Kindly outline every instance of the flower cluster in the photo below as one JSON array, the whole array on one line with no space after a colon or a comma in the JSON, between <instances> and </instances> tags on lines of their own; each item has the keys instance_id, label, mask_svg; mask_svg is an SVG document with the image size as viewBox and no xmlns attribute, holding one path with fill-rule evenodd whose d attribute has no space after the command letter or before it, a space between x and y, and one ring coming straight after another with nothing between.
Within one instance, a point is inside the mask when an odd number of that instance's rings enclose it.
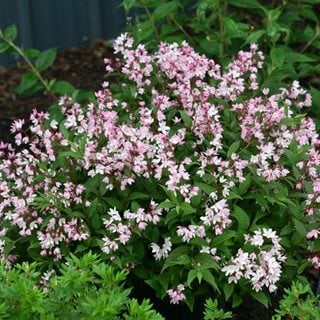
<instances>
[{"instance_id":1,"label":"flower cluster","mask_svg":"<svg viewBox=\"0 0 320 320\"><path fill-rule=\"evenodd\" d=\"M169 289L167 292L170 298L170 303L173 304L178 304L186 298L183 292L185 289L184 285L180 284L179 284L176 289Z\"/></svg>"},{"instance_id":2,"label":"flower cluster","mask_svg":"<svg viewBox=\"0 0 320 320\"><path fill-rule=\"evenodd\" d=\"M255 248L257 248L257 252L246 252L241 249L239 249L235 257L231 259L231 263L223 267L222 270L228 277L229 284L232 282L237 283L242 277L249 280L254 290L259 292L264 287L268 288L269 292L272 292L276 290L276 282L280 279L281 273L281 265L286 259L282 252L283 250L280 244L280 239L273 230L269 229L256 230L253 236L245 235L246 242L251 244ZM272 243L268 246L268 241Z\"/></svg>"},{"instance_id":3,"label":"flower cluster","mask_svg":"<svg viewBox=\"0 0 320 320\"><path fill-rule=\"evenodd\" d=\"M172 246L171 240L170 237L168 237L164 239L164 243L162 247L155 243L151 243L152 252L154 256L155 259L158 260L167 258L171 250Z\"/></svg>"},{"instance_id":4,"label":"flower cluster","mask_svg":"<svg viewBox=\"0 0 320 320\"><path fill-rule=\"evenodd\" d=\"M81 241L80 252L100 245L102 251L113 261L134 268L145 263L154 267L141 277L145 279L152 273L160 273L167 259L166 269L182 268L177 281L161 281L161 294L167 292L174 304L184 299L183 287L168 290L169 285L193 280L194 265L204 273L206 281L213 286L211 271L218 277L222 270L235 283L242 277L249 280L256 291L267 287L271 293L280 277L284 257L278 237L271 229L257 229L270 223L278 235L286 227L284 234L310 241L318 240L319 230L320 177L318 169L320 163L319 140L312 120L300 114L300 109L311 105L311 96L296 83L275 93L271 93L268 88L260 88L258 72L263 66L264 56L254 43L248 51L240 51L225 69L211 59L199 54L184 41L182 45L161 43L156 53L150 54L142 43L136 46L130 34L124 34L113 43L117 58L105 60L107 72L118 72L119 83L104 82L100 91L95 93L95 100L83 106L68 97L61 97L59 115L56 120L48 113L33 111L29 130L24 130L25 121L15 121L11 127L20 149L16 152L10 144L0 143L0 226L12 239L0 232L0 253L2 258L9 260L21 251L21 243L28 242L30 249L39 251L40 258L51 256L58 261ZM243 244L242 235L254 225L258 231ZM275 212L279 214L279 225L274 227ZM249 253L245 248L252 245L257 250ZM311 260L320 265L315 251Z\"/></svg>"}]
</instances>

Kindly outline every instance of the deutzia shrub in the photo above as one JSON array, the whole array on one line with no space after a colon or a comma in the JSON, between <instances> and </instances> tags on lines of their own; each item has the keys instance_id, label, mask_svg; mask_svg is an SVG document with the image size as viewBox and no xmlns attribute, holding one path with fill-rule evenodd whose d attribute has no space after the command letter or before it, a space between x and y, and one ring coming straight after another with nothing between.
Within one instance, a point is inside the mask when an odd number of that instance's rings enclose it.
<instances>
[{"instance_id":1,"label":"deutzia shrub","mask_svg":"<svg viewBox=\"0 0 320 320\"><path fill-rule=\"evenodd\" d=\"M11 128L19 148L16 152L11 145L0 143L0 213L1 219L0 254L7 264L31 258L48 265L57 264L71 252L78 254L91 250L101 253L107 261L130 272L131 277L141 279L156 291L157 296L175 304L185 302L192 308L195 297L213 295L232 302L233 307L239 305L244 295L249 294L266 305L270 302L270 293L297 276L301 278L307 265L320 266L318 251L320 186L318 168L320 161L318 138L313 121L302 113L311 105L311 96L297 83L270 93L263 72L263 55L253 43L248 51L240 51L225 68L197 52L185 42L178 44L161 43L156 53L150 54L142 43L137 45L129 34L123 34L114 43L116 58L106 60L106 69L113 81L103 83L102 88L88 104L80 105L68 97L61 98L59 105L49 113L33 111L28 129L23 121L15 121Z\"/></svg>"}]
</instances>

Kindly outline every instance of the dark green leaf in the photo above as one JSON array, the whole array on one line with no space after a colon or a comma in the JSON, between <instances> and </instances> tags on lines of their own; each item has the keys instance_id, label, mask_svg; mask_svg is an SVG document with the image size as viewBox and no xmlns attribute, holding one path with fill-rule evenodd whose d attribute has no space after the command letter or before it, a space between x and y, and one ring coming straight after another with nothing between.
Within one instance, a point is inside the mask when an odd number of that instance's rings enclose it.
<instances>
[{"instance_id":1,"label":"dark green leaf","mask_svg":"<svg viewBox=\"0 0 320 320\"><path fill-rule=\"evenodd\" d=\"M155 32L155 27L153 22L151 21L147 21L137 25L137 30L138 28L137 35L137 41L140 42L151 37Z\"/></svg>"},{"instance_id":2,"label":"dark green leaf","mask_svg":"<svg viewBox=\"0 0 320 320\"><path fill-rule=\"evenodd\" d=\"M189 271L187 278L187 285L190 286L192 282L193 282L196 277L197 279L197 274L198 270L193 269Z\"/></svg>"},{"instance_id":3,"label":"dark green leaf","mask_svg":"<svg viewBox=\"0 0 320 320\"><path fill-rule=\"evenodd\" d=\"M35 49L29 49L25 51L25 55L29 58L35 58L39 56L40 52L39 50Z\"/></svg>"},{"instance_id":4,"label":"dark green leaf","mask_svg":"<svg viewBox=\"0 0 320 320\"><path fill-rule=\"evenodd\" d=\"M267 308L268 308L269 302L270 302L268 297L265 293L261 291L259 292L251 291L251 293L250 293L252 297L261 303Z\"/></svg>"},{"instance_id":5,"label":"dark green leaf","mask_svg":"<svg viewBox=\"0 0 320 320\"><path fill-rule=\"evenodd\" d=\"M219 293L220 293L220 291L218 287L214 277L210 271L206 269L205 270L201 270L202 276L205 281L211 285L213 289Z\"/></svg>"},{"instance_id":6,"label":"dark green leaf","mask_svg":"<svg viewBox=\"0 0 320 320\"><path fill-rule=\"evenodd\" d=\"M153 13L154 18L157 19L162 19L176 12L179 7L179 2L177 1L168 1L170 2L165 2L158 5Z\"/></svg>"},{"instance_id":7,"label":"dark green leaf","mask_svg":"<svg viewBox=\"0 0 320 320\"><path fill-rule=\"evenodd\" d=\"M10 48L9 44L5 43L6 42L1 42L0 45L0 53L4 53L5 52Z\"/></svg>"},{"instance_id":8,"label":"dark green leaf","mask_svg":"<svg viewBox=\"0 0 320 320\"><path fill-rule=\"evenodd\" d=\"M185 202L179 205L179 206L181 210L183 210L184 213L187 214L196 212L196 209L194 208L189 204Z\"/></svg>"},{"instance_id":9,"label":"dark green leaf","mask_svg":"<svg viewBox=\"0 0 320 320\"><path fill-rule=\"evenodd\" d=\"M198 255L194 257L194 260L198 266L204 269L214 269L218 270L219 268L218 264L216 262L211 254L203 253L199 253Z\"/></svg>"},{"instance_id":10,"label":"dark green leaf","mask_svg":"<svg viewBox=\"0 0 320 320\"><path fill-rule=\"evenodd\" d=\"M92 216L91 219L91 223L93 227L95 230L99 230L102 226L102 222L98 212L96 211L95 211Z\"/></svg>"},{"instance_id":11,"label":"dark green leaf","mask_svg":"<svg viewBox=\"0 0 320 320\"><path fill-rule=\"evenodd\" d=\"M170 209L171 208L175 206L171 201L166 200L166 201L161 202L158 206L158 208Z\"/></svg>"},{"instance_id":12,"label":"dark green leaf","mask_svg":"<svg viewBox=\"0 0 320 320\"><path fill-rule=\"evenodd\" d=\"M262 7L258 1L254 0L230 0L227 2L235 6L243 8L251 9L255 9L260 8Z\"/></svg>"},{"instance_id":13,"label":"dark green leaf","mask_svg":"<svg viewBox=\"0 0 320 320\"><path fill-rule=\"evenodd\" d=\"M12 41L16 38L17 34L17 29L15 25L13 25L9 26L9 27L5 29L4 33L3 33L5 38L10 41Z\"/></svg>"},{"instance_id":14,"label":"dark green leaf","mask_svg":"<svg viewBox=\"0 0 320 320\"><path fill-rule=\"evenodd\" d=\"M196 187L197 186L208 195L212 194L211 193L216 191L216 189L214 187L204 183L196 183Z\"/></svg>"},{"instance_id":15,"label":"dark green leaf","mask_svg":"<svg viewBox=\"0 0 320 320\"><path fill-rule=\"evenodd\" d=\"M228 301L232 294L233 294L235 285L233 284L235 283L227 283L223 286L223 290L227 301Z\"/></svg>"},{"instance_id":16,"label":"dark green leaf","mask_svg":"<svg viewBox=\"0 0 320 320\"><path fill-rule=\"evenodd\" d=\"M191 263L191 260L188 255L190 251L190 248L186 246L181 246L183 247L179 247L171 251L168 257L167 257L162 269L162 271L171 266L180 265L187 265Z\"/></svg>"},{"instance_id":17,"label":"dark green leaf","mask_svg":"<svg viewBox=\"0 0 320 320\"><path fill-rule=\"evenodd\" d=\"M150 198L147 194L140 192L134 192L129 196L128 200L144 199L146 199Z\"/></svg>"},{"instance_id":18,"label":"dark green leaf","mask_svg":"<svg viewBox=\"0 0 320 320\"><path fill-rule=\"evenodd\" d=\"M60 95L71 95L72 93L75 89L69 82L65 81L57 81L52 85L51 90L55 93L56 93Z\"/></svg>"},{"instance_id":19,"label":"dark green leaf","mask_svg":"<svg viewBox=\"0 0 320 320\"><path fill-rule=\"evenodd\" d=\"M293 219L295 227L297 231L301 237L305 237L307 233L306 227L305 227L303 223L296 219Z\"/></svg>"},{"instance_id":20,"label":"dark green leaf","mask_svg":"<svg viewBox=\"0 0 320 320\"><path fill-rule=\"evenodd\" d=\"M303 54L296 52L289 52L287 53L286 54L286 59L293 62L314 62L315 60L316 59L312 58L305 54Z\"/></svg>"},{"instance_id":21,"label":"dark green leaf","mask_svg":"<svg viewBox=\"0 0 320 320\"><path fill-rule=\"evenodd\" d=\"M126 11L130 10L135 4L136 2L136 0L123 0L123 5Z\"/></svg>"},{"instance_id":22,"label":"dark green leaf","mask_svg":"<svg viewBox=\"0 0 320 320\"><path fill-rule=\"evenodd\" d=\"M236 153L240 146L241 141L238 140L238 141L233 142L229 148L227 153L227 157L230 158L232 154Z\"/></svg>"},{"instance_id":23,"label":"dark green leaf","mask_svg":"<svg viewBox=\"0 0 320 320\"><path fill-rule=\"evenodd\" d=\"M50 48L40 53L39 57L36 59L35 64L36 68L40 71L42 71L46 69L52 65L56 57L57 52L56 48Z\"/></svg>"},{"instance_id":24,"label":"dark green leaf","mask_svg":"<svg viewBox=\"0 0 320 320\"><path fill-rule=\"evenodd\" d=\"M184 111L180 110L179 111L180 115L184 122L187 127L191 127L192 123L192 118L185 113Z\"/></svg>"},{"instance_id":25,"label":"dark green leaf","mask_svg":"<svg viewBox=\"0 0 320 320\"><path fill-rule=\"evenodd\" d=\"M113 209L114 207L119 210L124 210L124 207L123 202L122 202L119 200L115 198L107 197L108 198L103 198Z\"/></svg>"},{"instance_id":26,"label":"dark green leaf","mask_svg":"<svg viewBox=\"0 0 320 320\"><path fill-rule=\"evenodd\" d=\"M247 38L245 43L248 44L255 43L265 34L265 30L258 30L256 31L255 31L249 34Z\"/></svg>"},{"instance_id":27,"label":"dark green leaf","mask_svg":"<svg viewBox=\"0 0 320 320\"><path fill-rule=\"evenodd\" d=\"M235 293L232 296L232 308L235 308L241 304L243 300L241 296Z\"/></svg>"},{"instance_id":28,"label":"dark green leaf","mask_svg":"<svg viewBox=\"0 0 320 320\"><path fill-rule=\"evenodd\" d=\"M238 227L239 225L238 231L241 233L245 232L248 228L250 225L250 218L248 214L240 207L236 205L234 205L234 208L231 214L238 222Z\"/></svg>"},{"instance_id":29,"label":"dark green leaf","mask_svg":"<svg viewBox=\"0 0 320 320\"><path fill-rule=\"evenodd\" d=\"M275 47L271 49L270 55L272 63L275 67L280 68L282 67L284 63L285 53L284 49L280 47Z\"/></svg>"},{"instance_id":30,"label":"dark green leaf","mask_svg":"<svg viewBox=\"0 0 320 320\"><path fill-rule=\"evenodd\" d=\"M42 88L43 88L35 74L31 72L27 72L22 76L20 84L15 89L15 90L18 94L27 95L32 95L34 91L33 89L39 84Z\"/></svg>"}]
</instances>

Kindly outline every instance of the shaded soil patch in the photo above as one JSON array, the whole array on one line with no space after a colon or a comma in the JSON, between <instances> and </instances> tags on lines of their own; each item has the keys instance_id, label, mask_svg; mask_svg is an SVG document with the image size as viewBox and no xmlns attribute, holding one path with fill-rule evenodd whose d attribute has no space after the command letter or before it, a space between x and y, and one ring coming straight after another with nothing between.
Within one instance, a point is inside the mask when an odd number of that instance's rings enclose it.
<instances>
[{"instance_id":1,"label":"shaded soil patch","mask_svg":"<svg viewBox=\"0 0 320 320\"><path fill-rule=\"evenodd\" d=\"M98 90L103 80L105 73L103 58L111 55L112 50L108 44L103 40L97 40L89 46L82 48L72 48L58 54L55 62L52 67L43 73L44 78L62 80L70 82L75 88L82 89ZM14 137L10 135L10 127L13 120L21 118L28 118L32 109L46 110L51 104L55 102L54 98L49 95L43 93L31 96L25 96L17 95L14 90L18 85L22 76L29 69L25 64L17 63L16 66L6 68L0 65L0 140L7 142L12 142Z\"/></svg>"}]
</instances>

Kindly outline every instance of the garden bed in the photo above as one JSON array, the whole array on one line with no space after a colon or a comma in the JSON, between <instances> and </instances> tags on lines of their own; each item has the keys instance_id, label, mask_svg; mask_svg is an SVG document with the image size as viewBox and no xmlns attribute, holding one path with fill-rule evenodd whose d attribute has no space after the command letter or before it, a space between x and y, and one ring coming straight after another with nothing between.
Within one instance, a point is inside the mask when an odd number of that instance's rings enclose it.
<instances>
[{"instance_id":1,"label":"garden bed","mask_svg":"<svg viewBox=\"0 0 320 320\"><path fill-rule=\"evenodd\" d=\"M44 73L45 78L50 79L56 79L68 81L76 88L95 90L99 90L104 74L104 67L103 58L107 56L112 52L105 40L97 40L89 46L81 48L72 48L58 54L53 66ZM13 120L20 118L28 118L31 110L35 108L44 110L54 102L54 99L49 95L42 93L30 96L23 96L15 94L15 89L19 84L22 76L28 70L28 66L19 62L15 66L7 67L0 66L0 140L8 142L13 142L13 137L9 131L10 126Z\"/></svg>"}]
</instances>

